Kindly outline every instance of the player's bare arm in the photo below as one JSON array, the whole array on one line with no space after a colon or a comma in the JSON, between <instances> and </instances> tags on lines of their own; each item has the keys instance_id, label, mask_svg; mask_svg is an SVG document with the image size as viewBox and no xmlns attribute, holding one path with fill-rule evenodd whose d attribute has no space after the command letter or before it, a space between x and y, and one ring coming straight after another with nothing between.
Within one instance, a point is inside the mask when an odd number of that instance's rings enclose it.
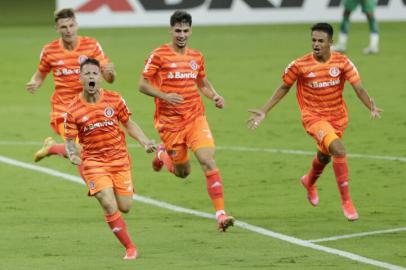
<instances>
[{"instance_id":1,"label":"player's bare arm","mask_svg":"<svg viewBox=\"0 0 406 270\"><path fill-rule=\"evenodd\" d=\"M371 119L381 118L380 114L383 110L377 107L376 106L374 100L370 97L365 89L362 85L361 82L358 82L352 85L353 88L357 95L357 96L361 101L370 111L370 115Z\"/></svg>"},{"instance_id":2,"label":"player's bare arm","mask_svg":"<svg viewBox=\"0 0 406 270\"><path fill-rule=\"evenodd\" d=\"M67 139L65 144L66 150L68 157L72 164L76 165L80 165L82 161L81 162L81 158L79 156L79 152L77 148L76 149L76 144L74 139Z\"/></svg>"},{"instance_id":3,"label":"player's bare arm","mask_svg":"<svg viewBox=\"0 0 406 270\"><path fill-rule=\"evenodd\" d=\"M265 105L260 109L250 109L247 111L251 112L251 115L247 122L247 126L251 129L255 129L259 127L260 123L264 120L267 113L289 92L290 88L291 87L285 84L283 84L276 89L271 97Z\"/></svg>"},{"instance_id":4,"label":"player's bare arm","mask_svg":"<svg viewBox=\"0 0 406 270\"><path fill-rule=\"evenodd\" d=\"M155 151L156 149L156 144L154 140L149 139L138 125L131 119L129 119L125 126L127 132L130 136L136 140L143 146L147 153L151 153Z\"/></svg>"},{"instance_id":5,"label":"player's bare arm","mask_svg":"<svg viewBox=\"0 0 406 270\"><path fill-rule=\"evenodd\" d=\"M34 93L42 84L46 77L46 74L41 73L40 71L36 71L33 75L30 80L26 85L26 89L31 93Z\"/></svg>"},{"instance_id":6,"label":"player's bare arm","mask_svg":"<svg viewBox=\"0 0 406 270\"><path fill-rule=\"evenodd\" d=\"M109 63L106 63L102 70L102 75L105 80L109 83L113 83L115 79L116 75L116 73L114 65L112 62L107 62Z\"/></svg>"},{"instance_id":7,"label":"player's bare arm","mask_svg":"<svg viewBox=\"0 0 406 270\"><path fill-rule=\"evenodd\" d=\"M141 75L141 77L139 83L139 91L147 95L164 100L171 104L180 104L183 102L183 98L181 95L174 93L165 93L161 91L156 89L150 84L149 80L145 78Z\"/></svg>"},{"instance_id":8,"label":"player's bare arm","mask_svg":"<svg viewBox=\"0 0 406 270\"><path fill-rule=\"evenodd\" d=\"M218 94L212 85L207 78L201 78L197 80L197 84L201 92L208 98L214 101L216 107L222 109L224 106L224 98Z\"/></svg>"}]
</instances>

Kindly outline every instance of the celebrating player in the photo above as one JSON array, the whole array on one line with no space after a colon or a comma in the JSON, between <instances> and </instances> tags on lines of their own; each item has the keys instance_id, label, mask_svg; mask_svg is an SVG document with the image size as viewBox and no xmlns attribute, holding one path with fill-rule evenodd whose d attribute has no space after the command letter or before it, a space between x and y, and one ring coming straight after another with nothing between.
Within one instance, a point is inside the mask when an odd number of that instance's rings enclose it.
<instances>
[{"instance_id":1,"label":"celebrating player","mask_svg":"<svg viewBox=\"0 0 406 270\"><path fill-rule=\"evenodd\" d=\"M68 107L65 122L65 133L67 154L72 163L83 167L82 175L88 187L90 196L95 196L103 209L105 214L105 219L112 231L126 249L125 259L135 259L137 255L137 250L128 233L125 221L121 216L121 212L128 213L132 204L133 186L131 174L131 161L126 145L124 132L120 129L120 123L124 126L128 134L139 142L148 153L155 150L154 141L148 139L135 122L131 120L129 111L122 97L117 93L100 88L99 84L101 79L99 62L95 59L88 58L80 65L80 81L84 89L82 93L78 95ZM75 142L77 136L83 149L79 155Z\"/></svg>"},{"instance_id":2,"label":"celebrating player","mask_svg":"<svg viewBox=\"0 0 406 270\"><path fill-rule=\"evenodd\" d=\"M42 84L48 73L52 71L55 85L55 90L51 99L51 120L50 124L53 130L63 138L64 136L64 128L63 121L67 106L71 103L72 99L78 95L82 90L82 86L79 80L80 64L88 58L94 58L100 61L102 68L102 75L107 82L112 83L115 77L115 70L113 65L103 51L99 43L93 38L78 36L78 26L73 9L63 9L56 12L54 17L56 30L61 37L44 46L40 56L40 62L37 70L33 75L31 79L26 85L27 91L34 93ZM49 155L59 155L67 157L64 144L57 144L53 138L49 137L45 140L42 148L35 153L33 161L37 162Z\"/></svg>"},{"instance_id":3,"label":"celebrating player","mask_svg":"<svg viewBox=\"0 0 406 270\"><path fill-rule=\"evenodd\" d=\"M248 127L255 130L264 119L266 115L288 92L293 84L297 80L297 100L301 112L303 125L306 131L316 140L318 148L317 154L314 158L309 172L301 178L301 182L306 189L309 202L314 206L318 205L319 200L315 183L332 157L333 161L333 168L341 197L344 214L348 220L352 221L358 219L358 214L350 197L348 184L349 180L346 152L342 139L343 134L347 126L348 120L347 108L342 95L345 81L349 81L358 97L369 110L372 119L379 117L382 110L377 108L362 85L360 77L356 68L350 60L342 54L329 51L332 42L333 32L331 25L324 23L317 23L311 29L312 46L313 52L291 62L284 72L282 85L277 88L268 102L260 109L249 110L252 114L248 121Z\"/></svg>"},{"instance_id":4,"label":"celebrating player","mask_svg":"<svg viewBox=\"0 0 406 270\"><path fill-rule=\"evenodd\" d=\"M235 222L233 217L227 215L224 209L224 201L222 180L214 159L215 147L211 131L205 116L205 110L198 89L208 98L213 101L215 106L221 109L224 105L224 99L215 90L206 77L205 64L203 56L200 52L187 47L187 43L192 31L192 16L184 11L175 11L170 19L170 32L172 39L171 43L162 45L151 53L145 63L145 67L140 79L139 88L141 92L155 98L156 111L154 117L154 123L164 145L158 146L157 155L153 162L154 171L160 171L164 164L170 172L181 178L187 177L191 171L187 149L191 149L199 162L206 176L207 190L216 211L216 216L219 230L224 231Z\"/></svg>"}]
</instances>

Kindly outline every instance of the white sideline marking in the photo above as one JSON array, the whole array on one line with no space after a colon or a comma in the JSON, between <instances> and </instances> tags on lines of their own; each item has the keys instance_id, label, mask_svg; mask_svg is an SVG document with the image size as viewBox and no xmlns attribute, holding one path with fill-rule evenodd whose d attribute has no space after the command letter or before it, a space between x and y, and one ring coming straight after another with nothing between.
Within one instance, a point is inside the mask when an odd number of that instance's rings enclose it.
<instances>
[{"instance_id":1,"label":"white sideline marking","mask_svg":"<svg viewBox=\"0 0 406 270\"><path fill-rule=\"evenodd\" d=\"M359 262L384 268L384 269L397 270L406 270L406 268L399 266L371 259L341 250L331 248L312 243L308 241L289 236L274 232L270 230L239 221L235 221L235 225L244 229L287 242L297 245L317 250L347 258ZM23 162L9 158L0 155L0 162L18 167L40 172L50 175L59 177L76 183L85 184L81 178L54 170ZM137 201L156 206L177 212L189 214L205 218L215 219L214 215L173 205L165 202L163 202L139 195L134 195L133 197L135 201Z\"/></svg>"},{"instance_id":2,"label":"white sideline marking","mask_svg":"<svg viewBox=\"0 0 406 270\"><path fill-rule=\"evenodd\" d=\"M341 239L346 239L356 237L360 237L378 234L391 233L403 231L406 231L406 227L401 227L403 228L398 228L392 229L382 230L367 232L351 234L346 235L336 236L324 238L317 239L311 240L307 240L308 242L315 243L320 242L333 241Z\"/></svg>"},{"instance_id":3,"label":"white sideline marking","mask_svg":"<svg viewBox=\"0 0 406 270\"><path fill-rule=\"evenodd\" d=\"M227 146L216 146L216 150L221 150L241 152L259 152L274 153L296 155L300 155L311 156L315 155L315 152L298 150L281 149L267 148L243 147ZM392 156L370 155L362 154L350 153L346 155L351 158L358 158L380 160L384 160L395 161L406 162L406 157ZM0 145L13 145L18 146L35 145L39 146L43 143L32 141L0 141ZM141 147L137 144L128 144L128 147L133 148L138 148Z\"/></svg>"}]
</instances>

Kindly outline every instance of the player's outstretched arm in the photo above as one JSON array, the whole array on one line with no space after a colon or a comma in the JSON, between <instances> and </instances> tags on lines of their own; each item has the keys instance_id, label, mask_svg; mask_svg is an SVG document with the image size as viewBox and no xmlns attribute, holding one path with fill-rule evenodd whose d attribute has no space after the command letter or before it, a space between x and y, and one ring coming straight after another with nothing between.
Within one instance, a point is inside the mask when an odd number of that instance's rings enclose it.
<instances>
[{"instance_id":1,"label":"player's outstretched arm","mask_svg":"<svg viewBox=\"0 0 406 270\"><path fill-rule=\"evenodd\" d=\"M47 74L44 74L37 70L32 76L30 80L26 85L26 89L31 93L34 93L42 84L45 79Z\"/></svg>"},{"instance_id":2,"label":"player's outstretched arm","mask_svg":"<svg viewBox=\"0 0 406 270\"><path fill-rule=\"evenodd\" d=\"M165 93L161 91L154 88L150 83L148 79L141 75L138 86L140 92L149 96L150 96L164 100L169 103L172 104L180 104L183 102L183 98L181 95L174 93Z\"/></svg>"},{"instance_id":3,"label":"player's outstretched arm","mask_svg":"<svg viewBox=\"0 0 406 270\"><path fill-rule=\"evenodd\" d=\"M197 84L201 92L208 98L214 102L216 107L221 109L224 108L224 98L218 94L212 85L206 77L204 78L200 78L197 80Z\"/></svg>"},{"instance_id":4,"label":"player's outstretched arm","mask_svg":"<svg viewBox=\"0 0 406 270\"><path fill-rule=\"evenodd\" d=\"M114 65L112 62L109 62L105 64L102 70L102 75L105 80L109 83L113 83L115 79L116 75L116 73Z\"/></svg>"},{"instance_id":5,"label":"player's outstretched arm","mask_svg":"<svg viewBox=\"0 0 406 270\"><path fill-rule=\"evenodd\" d=\"M136 140L143 146L147 153L150 153L155 151L156 149L156 145L155 141L148 138L144 133L140 127L131 119L129 119L126 124L125 127L129 135Z\"/></svg>"},{"instance_id":6,"label":"player's outstretched arm","mask_svg":"<svg viewBox=\"0 0 406 270\"><path fill-rule=\"evenodd\" d=\"M66 152L71 163L75 165L80 165L81 163L82 162L80 157L79 156L79 152L77 148L76 149L76 144L74 139L67 139L65 143Z\"/></svg>"},{"instance_id":7,"label":"player's outstretched arm","mask_svg":"<svg viewBox=\"0 0 406 270\"><path fill-rule=\"evenodd\" d=\"M250 109L248 110L251 114L250 118L247 121L247 125L249 129L254 129L258 128L261 123L265 118L266 114L288 93L291 87L284 84L283 84L276 89L271 97L264 106L260 109Z\"/></svg>"},{"instance_id":8,"label":"player's outstretched arm","mask_svg":"<svg viewBox=\"0 0 406 270\"><path fill-rule=\"evenodd\" d=\"M353 88L357 95L357 96L361 101L370 111L370 115L371 119L381 118L380 113L384 110L377 107L376 106L374 100L369 96L367 92L362 85L361 82L358 82L352 85Z\"/></svg>"}]
</instances>

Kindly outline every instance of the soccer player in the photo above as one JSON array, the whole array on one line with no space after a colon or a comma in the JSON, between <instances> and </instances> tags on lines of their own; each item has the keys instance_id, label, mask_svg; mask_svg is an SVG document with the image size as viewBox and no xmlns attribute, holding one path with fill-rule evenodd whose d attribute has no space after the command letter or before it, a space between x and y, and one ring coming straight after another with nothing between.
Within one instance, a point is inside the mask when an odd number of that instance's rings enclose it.
<instances>
[{"instance_id":1,"label":"soccer player","mask_svg":"<svg viewBox=\"0 0 406 270\"><path fill-rule=\"evenodd\" d=\"M356 9L358 5L361 5L362 11L366 15L368 22L370 34L370 41L369 46L363 49L363 54L375 54L379 52L379 39L378 26L377 21L374 15L374 12L376 4L376 0L345 0L344 5L344 9L342 21L340 25L340 31L338 41L338 43L331 48L335 51L341 52L345 52L350 24L350 16L352 12Z\"/></svg>"},{"instance_id":2,"label":"soccer player","mask_svg":"<svg viewBox=\"0 0 406 270\"><path fill-rule=\"evenodd\" d=\"M318 149L317 154L314 158L309 172L301 178L301 182L306 189L309 202L316 207L319 201L317 190L316 181L332 158L334 171L342 202L342 207L346 218L351 221L358 219L358 214L349 194L349 179L346 152L342 139L343 134L347 126L348 119L347 108L342 95L345 81L349 82L363 104L369 109L372 120L379 117L382 110L377 108L362 85L360 77L354 64L345 56L339 53L330 51L333 34L333 29L329 23L317 23L311 28L312 52L291 62L286 69L283 75L283 82L275 91L267 103L260 109L249 110L252 114L248 121L248 127L255 130L264 119L266 115L288 92L297 80L297 99L302 118L302 123L307 133L316 140Z\"/></svg>"},{"instance_id":3,"label":"soccer player","mask_svg":"<svg viewBox=\"0 0 406 270\"><path fill-rule=\"evenodd\" d=\"M219 230L224 231L235 222L233 217L227 215L224 209L223 185L219 170L216 165L214 157L215 153L215 146L212 134L205 116L205 110L198 89L208 98L213 101L215 106L221 109L224 105L224 99L215 90L206 76L204 57L199 51L188 48L187 43L192 31L192 16L185 11L175 11L170 19L170 34L172 39L171 43L160 46L151 53L145 63L144 69L139 82L139 89L142 93L154 97L156 108L154 118L154 124L164 145L159 145L156 156L153 162L154 171L160 171L164 164L168 171L181 178L187 177L191 171L188 153L188 149L191 149L199 162L206 176L207 190L216 211L216 216Z\"/></svg>"},{"instance_id":4,"label":"soccer player","mask_svg":"<svg viewBox=\"0 0 406 270\"><path fill-rule=\"evenodd\" d=\"M101 74L100 64L96 59L88 58L81 63L80 70L80 81L83 87L83 92L77 95L68 107L65 119L65 133L67 154L72 163L83 167L82 175L88 187L90 196L95 196L105 213L105 219L112 231L126 249L125 259L135 259L137 255L137 250L128 233L125 222L120 213L129 213L132 204L133 186L131 174L131 159L127 150L124 132L120 129L120 123L124 126L128 134L142 145L148 153L155 150L154 141L150 140L130 117L131 115L123 99L118 93L100 88ZM83 149L79 155L75 142L77 136Z\"/></svg>"},{"instance_id":5,"label":"soccer player","mask_svg":"<svg viewBox=\"0 0 406 270\"><path fill-rule=\"evenodd\" d=\"M48 73L52 71L54 80L55 90L51 99L51 119L50 124L53 130L63 138L64 136L64 128L63 121L66 110L72 99L78 95L82 90L82 86L79 80L79 71L80 65L86 58L95 58L101 62L102 70L102 75L107 82L112 83L115 78L115 70L113 65L103 51L100 45L95 39L88 37L78 36L78 26L73 9L63 9L56 12L54 16L56 30L60 37L44 46L40 55L40 62L37 70L33 75L31 79L26 85L27 91L34 93L42 84ZM44 144L41 149L36 152L34 156L34 161L37 162L49 155L60 155L66 157L66 153L64 144L57 144L53 138L49 137L45 139Z\"/></svg>"}]
</instances>

